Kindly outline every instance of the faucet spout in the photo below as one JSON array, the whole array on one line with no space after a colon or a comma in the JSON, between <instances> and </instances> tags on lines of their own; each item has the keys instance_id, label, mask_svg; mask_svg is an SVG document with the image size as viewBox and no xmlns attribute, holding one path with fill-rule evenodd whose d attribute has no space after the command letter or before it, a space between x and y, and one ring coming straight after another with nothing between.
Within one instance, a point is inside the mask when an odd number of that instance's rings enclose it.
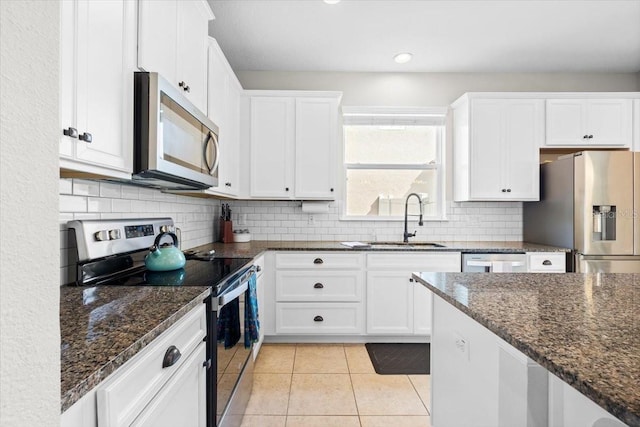
<instances>
[{"instance_id":1,"label":"faucet spout","mask_svg":"<svg viewBox=\"0 0 640 427\"><path fill-rule=\"evenodd\" d=\"M414 237L417 232L411 233L408 232L408 203L411 196L415 196L418 199L420 212L419 217L418 225L423 227L423 202L420 196L416 193L410 193L406 198L405 202L404 219L404 229L403 242L408 243L410 237Z\"/></svg>"}]
</instances>

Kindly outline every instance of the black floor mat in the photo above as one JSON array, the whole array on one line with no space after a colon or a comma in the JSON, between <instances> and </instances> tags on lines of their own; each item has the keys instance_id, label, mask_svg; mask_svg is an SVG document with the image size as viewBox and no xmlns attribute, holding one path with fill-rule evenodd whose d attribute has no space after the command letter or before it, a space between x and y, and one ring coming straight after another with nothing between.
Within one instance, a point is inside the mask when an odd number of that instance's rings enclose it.
<instances>
[{"instance_id":1,"label":"black floor mat","mask_svg":"<svg viewBox=\"0 0 640 427\"><path fill-rule=\"evenodd\" d=\"M367 343L365 346L374 367L376 373L384 375L413 374L430 374L430 343Z\"/></svg>"}]
</instances>

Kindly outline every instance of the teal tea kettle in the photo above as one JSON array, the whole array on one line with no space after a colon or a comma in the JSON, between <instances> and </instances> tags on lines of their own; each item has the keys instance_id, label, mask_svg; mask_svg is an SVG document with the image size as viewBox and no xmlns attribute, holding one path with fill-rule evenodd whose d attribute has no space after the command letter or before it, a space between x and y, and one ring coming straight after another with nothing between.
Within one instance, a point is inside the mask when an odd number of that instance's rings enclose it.
<instances>
[{"instance_id":1,"label":"teal tea kettle","mask_svg":"<svg viewBox=\"0 0 640 427\"><path fill-rule=\"evenodd\" d=\"M156 237L154 244L150 249L150 253L145 256L145 265L148 271L169 271L179 269L185 266L186 260L184 255L178 247L178 241L177 236L173 233L167 232L163 232ZM165 235L169 236L173 239L173 243L165 243L160 246L160 241Z\"/></svg>"}]
</instances>

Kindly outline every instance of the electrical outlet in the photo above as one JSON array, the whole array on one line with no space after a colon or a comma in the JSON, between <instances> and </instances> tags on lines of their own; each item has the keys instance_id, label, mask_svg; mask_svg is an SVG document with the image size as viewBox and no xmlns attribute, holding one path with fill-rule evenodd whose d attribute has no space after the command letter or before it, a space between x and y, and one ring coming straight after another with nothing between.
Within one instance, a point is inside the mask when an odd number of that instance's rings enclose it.
<instances>
[{"instance_id":1,"label":"electrical outlet","mask_svg":"<svg viewBox=\"0 0 640 427\"><path fill-rule=\"evenodd\" d=\"M315 225L315 219L313 215L309 215L308 218L308 225Z\"/></svg>"},{"instance_id":2,"label":"electrical outlet","mask_svg":"<svg viewBox=\"0 0 640 427\"><path fill-rule=\"evenodd\" d=\"M468 340L458 333L459 332L454 331L454 342L456 350L458 350L465 360L470 360L469 349L469 344Z\"/></svg>"}]
</instances>

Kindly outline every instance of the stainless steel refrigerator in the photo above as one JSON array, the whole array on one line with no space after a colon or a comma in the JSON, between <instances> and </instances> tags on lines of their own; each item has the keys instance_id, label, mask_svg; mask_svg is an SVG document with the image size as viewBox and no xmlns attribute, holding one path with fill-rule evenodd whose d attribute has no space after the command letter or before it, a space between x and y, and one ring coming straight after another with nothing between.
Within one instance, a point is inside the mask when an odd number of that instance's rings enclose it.
<instances>
[{"instance_id":1,"label":"stainless steel refrigerator","mask_svg":"<svg viewBox=\"0 0 640 427\"><path fill-rule=\"evenodd\" d=\"M523 212L523 236L525 241L530 242L572 248L574 272L640 272L640 163L640 153L621 151L585 151L562 157L551 163L542 164L540 169L541 195L539 202L525 202Z\"/></svg>"}]
</instances>

